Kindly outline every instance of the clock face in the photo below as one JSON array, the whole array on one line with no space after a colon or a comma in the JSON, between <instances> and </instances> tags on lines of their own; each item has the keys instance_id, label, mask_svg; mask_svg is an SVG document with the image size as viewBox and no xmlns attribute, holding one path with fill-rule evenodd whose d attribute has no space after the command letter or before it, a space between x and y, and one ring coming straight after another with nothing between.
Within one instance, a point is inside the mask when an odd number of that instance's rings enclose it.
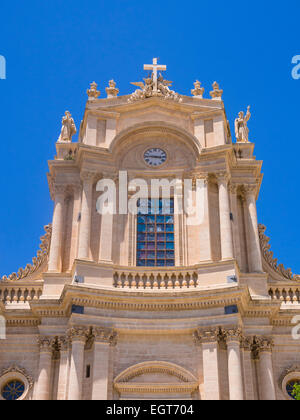
<instances>
[{"instance_id":1,"label":"clock face","mask_svg":"<svg viewBox=\"0 0 300 420\"><path fill-rule=\"evenodd\" d=\"M167 157L167 155L165 151L159 148L150 148L152 149L148 149L144 154L144 159L147 164L153 167L156 167L161 165L166 161Z\"/></svg>"}]
</instances>

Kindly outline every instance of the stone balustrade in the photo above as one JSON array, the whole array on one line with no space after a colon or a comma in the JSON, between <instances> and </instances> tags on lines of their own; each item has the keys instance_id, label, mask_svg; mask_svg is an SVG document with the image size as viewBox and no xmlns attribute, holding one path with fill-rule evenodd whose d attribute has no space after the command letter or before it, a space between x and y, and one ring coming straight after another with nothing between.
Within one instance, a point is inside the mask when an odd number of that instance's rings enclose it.
<instances>
[{"instance_id":1,"label":"stone balustrade","mask_svg":"<svg viewBox=\"0 0 300 420\"><path fill-rule=\"evenodd\" d=\"M114 286L117 288L146 289L166 289L189 288L195 288L198 284L198 273L191 271L161 271L137 272L133 271L123 271L115 272L114 277Z\"/></svg>"},{"instance_id":2,"label":"stone balustrade","mask_svg":"<svg viewBox=\"0 0 300 420\"><path fill-rule=\"evenodd\" d=\"M300 286L294 286L290 287L290 286L285 287L279 286L274 286L276 287L271 287L269 290L269 294L271 298L275 300L279 300L286 303L290 302L291 303L300 303Z\"/></svg>"},{"instance_id":3,"label":"stone balustrade","mask_svg":"<svg viewBox=\"0 0 300 420\"><path fill-rule=\"evenodd\" d=\"M23 285L13 284L0 284L0 299L3 303L7 304L14 303L12 304L29 302L33 300L38 300L42 294L43 286L42 284L32 284Z\"/></svg>"}]
</instances>

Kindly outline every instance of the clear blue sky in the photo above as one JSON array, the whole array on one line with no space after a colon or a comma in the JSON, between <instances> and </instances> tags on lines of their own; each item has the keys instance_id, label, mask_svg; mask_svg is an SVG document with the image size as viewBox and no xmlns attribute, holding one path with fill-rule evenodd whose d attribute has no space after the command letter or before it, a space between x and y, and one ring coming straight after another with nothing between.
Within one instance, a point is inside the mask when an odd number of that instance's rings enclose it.
<instances>
[{"instance_id":1,"label":"clear blue sky","mask_svg":"<svg viewBox=\"0 0 300 420\"><path fill-rule=\"evenodd\" d=\"M102 95L109 79L115 78L121 94L129 94L134 88L128 82L141 80L143 75L142 66L154 57L160 57L160 62L168 65L167 79L174 81L175 90L183 94L189 94L196 77L204 84L206 98L215 79L224 90L224 100L231 125L238 111L245 110L249 103L252 107L252 118L249 124L251 139L256 143L255 156L264 161L263 170L265 175L258 204L259 222L266 224L275 256L295 273L300 273L299 248L299 187L300 175L298 163L300 152L300 81L291 79L292 57L300 52L299 20L300 10L299 0L286 2L254 1L160 1L156 0L122 1L111 0L19 1L2 1L0 7L0 55L5 55L7 62L7 80L0 80L0 118L1 124L0 145L1 175L0 182L2 197L0 211L0 275L8 274L26 265L36 253L44 225L51 221L53 204L50 200L46 176L48 160L54 158L56 141L59 134L62 115L66 109L70 110L78 127L82 118L86 99L86 89L93 80L98 82Z\"/></svg>"}]
</instances>

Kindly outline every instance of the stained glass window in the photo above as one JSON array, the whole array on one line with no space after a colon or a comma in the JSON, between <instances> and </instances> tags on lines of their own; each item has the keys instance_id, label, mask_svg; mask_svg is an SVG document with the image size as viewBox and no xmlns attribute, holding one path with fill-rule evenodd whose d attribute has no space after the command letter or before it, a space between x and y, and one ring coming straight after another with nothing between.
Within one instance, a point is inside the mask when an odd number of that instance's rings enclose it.
<instances>
[{"instance_id":1,"label":"stained glass window","mask_svg":"<svg viewBox=\"0 0 300 420\"><path fill-rule=\"evenodd\" d=\"M286 385L286 389L288 394L291 398L295 399L294 394L293 396L294 387L295 385L299 385L300 383L299 381L293 380L287 383L289 384Z\"/></svg>"},{"instance_id":2,"label":"stained glass window","mask_svg":"<svg viewBox=\"0 0 300 420\"><path fill-rule=\"evenodd\" d=\"M174 224L174 199L142 199L138 204L137 231L137 265L147 267L168 267L175 266Z\"/></svg>"},{"instance_id":3,"label":"stained glass window","mask_svg":"<svg viewBox=\"0 0 300 420\"><path fill-rule=\"evenodd\" d=\"M22 382L17 380L13 380L8 383L3 387L2 392L2 397L6 400L16 400L20 398L23 394L25 390L25 386Z\"/></svg>"}]
</instances>

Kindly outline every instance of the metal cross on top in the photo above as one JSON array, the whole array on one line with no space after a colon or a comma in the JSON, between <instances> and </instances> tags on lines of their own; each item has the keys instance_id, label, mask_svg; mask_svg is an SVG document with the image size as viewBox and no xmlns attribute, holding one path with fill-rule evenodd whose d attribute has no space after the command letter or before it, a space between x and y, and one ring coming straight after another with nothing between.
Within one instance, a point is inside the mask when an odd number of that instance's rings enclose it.
<instances>
[{"instance_id":1,"label":"metal cross on top","mask_svg":"<svg viewBox=\"0 0 300 420\"><path fill-rule=\"evenodd\" d=\"M157 63L158 59L157 58L153 58L153 64L148 64L150 65L145 64L144 66L144 70L152 70L153 72L153 81L154 85L153 87L153 91L157 92L158 88L158 71L165 71L167 70L167 66L165 65L160 65Z\"/></svg>"}]
</instances>

